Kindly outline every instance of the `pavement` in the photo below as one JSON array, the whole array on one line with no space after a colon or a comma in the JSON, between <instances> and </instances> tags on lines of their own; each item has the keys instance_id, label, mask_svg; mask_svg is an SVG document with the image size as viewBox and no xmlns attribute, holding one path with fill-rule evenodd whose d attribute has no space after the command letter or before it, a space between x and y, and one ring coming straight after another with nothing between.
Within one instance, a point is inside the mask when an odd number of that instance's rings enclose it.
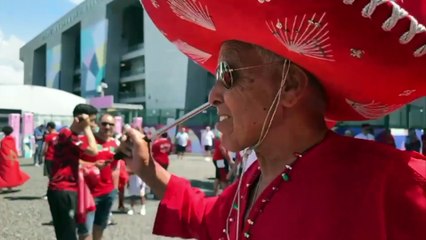
<instances>
[{"instance_id":1,"label":"pavement","mask_svg":"<svg viewBox=\"0 0 426 240\"><path fill-rule=\"evenodd\" d=\"M21 159L21 164L22 170L28 173L32 177L27 183L10 193L0 193L0 240L51 240L55 239L53 226L48 224L51 220L49 208L47 200L43 199L47 186L47 178L43 176L43 167L36 167L32 165L32 159ZM124 240L138 239L149 240L153 240L172 239L153 235L152 230L159 201L155 200L148 200L146 208L147 214L144 216L137 214L130 216L126 214L120 214L116 212L117 204L113 206L113 219L117 224L107 228L104 234L104 240L113 240L117 239ZM204 157L191 155L192 156L186 156L183 160L179 160L172 154L169 171L179 176L182 176L190 180L195 187L199 187L204 190L207 194L211 194L213 186L214 167L212 163L204 160ZM136 212L141 208L137 205Z\"/></svg>"}]
</instances>

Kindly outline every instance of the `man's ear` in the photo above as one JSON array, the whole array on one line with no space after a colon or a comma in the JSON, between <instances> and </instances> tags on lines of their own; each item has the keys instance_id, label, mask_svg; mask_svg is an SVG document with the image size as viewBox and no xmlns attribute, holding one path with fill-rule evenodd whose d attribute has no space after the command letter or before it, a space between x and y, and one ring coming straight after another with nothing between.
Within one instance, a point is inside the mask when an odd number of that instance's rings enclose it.
<instances>
[{"instance_id":1,"label":"man's ear","mask_svg":"<svg viewBox=\"0 0 426 240\"><path fill-rule=\"evenodd\" d=\"M291 64L289 72L286 81L282 94L281 99L281 103L284 107L289 108L294 106L299 100L303 95L305 91L309 84L309 78L303 69L294 64Z\"/></svg>"}]
</instances>

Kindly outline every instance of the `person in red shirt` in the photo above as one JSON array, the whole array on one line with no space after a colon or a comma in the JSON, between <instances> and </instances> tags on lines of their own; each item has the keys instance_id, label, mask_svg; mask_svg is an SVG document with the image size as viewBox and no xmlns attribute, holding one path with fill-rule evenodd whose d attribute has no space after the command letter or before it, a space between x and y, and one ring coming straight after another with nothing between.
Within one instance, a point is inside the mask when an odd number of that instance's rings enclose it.
<instances>
[{"instance_id":1,"label":"person in red shirt","mask_svg":"<svg viewBox=\"0 0 426 240\"><path fill-rule=\"evenodd\" d=\"M215 172L214 191L214 195L218 195L219 193L219 185L223 191L229 184L230 162L230 158L229 153L226 149L221 143L220 135L219 137L218 135L214 141L213 163L215 167Z\"/></svg>"},{"instance_id":2,"label":"person in red shirt","mask_svg":"<svg viewBox=\"0 0 426 240\"><path fill-rule=\"evenodd\" d=\"M54 146L57 142L57 139L58 133L56 130L56 126L54 122L48 122L46 125L46 130L47 132L44 139L43 151L42 153L44 157L44 176L47 176L49 180L50 181L52 174L52 165L54 157ZM47 199L47 192L44 198Z\"/></svg>"},{"instance_id":3,"label":"person in red shirt","mask_svg":"<svg viewBox=\"0 0 426 240\"><path fill-rule=\"evenodd\" d=\"M125 213L129 210L124 207L125 194L125 189L128 184L129 177L126 164L124 160L119 160L117 166L119 170L118 189L118 209L116 209L120 212Z\"/></svg>"},{"instance_id":4,"label":"person in red shirt","mask_svg":"<svg viewBox=\"0 0 426 240\"><path fill-rule=\"evenodd\" d=\"M98 154L94 156L83 154L81 157L81 163L84 165L96 165L100 170L100 178L95 186L89 186L91 192L94 198L96 206L96 211L88 214L85 224L78 224L78 231L80 240L87 239L91 239L98 240L102 239L103 233L108 224L109 217L113 203L117 195L117 190L114 184L113 175L118 176L118 172L114 174L114 171L118 171L117 165L118 161L114 161L113 157L118 146L116 140L113 138L115 122L115 118L109 114L104 114L100 117L99 126L99 131L95 135L98 150ZM82 141L87 141L85 137Z\"/></svg>"},{"instance_id":5,"label":"person in red shirt","mask_svg":"<svg viewBox=\"0 0 426 240\"><path fill-rule=\"evenodd\" d=\"M128 157L129 167L147 183L162 200L159 205L153 232L158 235L206 240L236 240L265 239L282 240L411 240L424 239L426 235L426 158L415 152L401 151L377 142L339 136L327 128L325 118L337 121L377 119L426 94L425 82L426 50L426 32L416 31L426 25L426 6L424 0L394 1L329 0L265 1L170 0L142 1L144 9L156 25L179 49L210 72L216 71L216 81L209 95L209 103L216 108L219 118L218 130L222 133L222 145L232 152L246 149L244 159L253 150L258 158L240 178L238 182L226 188L220 196L208 198L200 189L194 189L189 181L169 173L153 160L143 135L131 128L126 132L129 140L119 146Z\"/></svg>"},{"instance_id":6,"label":"person in red shirt","mask_svg":"<svg viewBox=\"0 0 426 240\"><path fill-rule=\"evenodd\" d=\"M168 137L168 133L163 133L160 137L153 142L152 147L152 151L153 157L163 168L167 170L169 165L169 154L171 153L172 149L172 144Z\"/></svg>"},{"instance_id":7,"label":"person in red shirt","mask_svg":"<svg viewBox=\"0 0 426 240\"><path fill-rule=\"evenodd\" d=\"M57 142L57 139L58 133L56 130L56 126L54 122L48 122L46 125L47 135L46 133L45 140L43 150L43 154L45 159L45 163L44 174L46 176L50 179L52 175L52 163L54 159L54 147Z\"/></svg>"},{"instance_id":8,"label":"person in red shirt","mask_svg":"<svg viewBox=\"0 0 426 240\"><path fill-rule=\"evenodd\" d=\"M49 182L48 191L47 195L56 235L57 240L73 240L77 239L76 230L76 219L75 219L77 204L78 180L79 159L81 154L85 153L91 155L96 155L98 151L95 138L91 129L96 123L96 119L97 109L90 105L86 104L78 104L73 111L74 120L69 128L63 128L59 133L57 137L57 142L54 146L54 155L52 165L51 178ZM83 143L78 136L82 133L88 138L87 143Z\"/></svg>"},{"instance_id":9,"label":"person in red shirt","mask_svg":"<svg viewBox=\"0 0 426 240\"><path fill-rule=\"evenodd\" d=\"M14 187L20 186L30 179L29 175L21 170L18 156L18 152L16 146L15 138L11 135L13 131L13 128L9 126L6 126L1 129L5 136L0 142L0 192L2 192L2 188L8 188L8 192Z\"/></svg>"}]
</instances>

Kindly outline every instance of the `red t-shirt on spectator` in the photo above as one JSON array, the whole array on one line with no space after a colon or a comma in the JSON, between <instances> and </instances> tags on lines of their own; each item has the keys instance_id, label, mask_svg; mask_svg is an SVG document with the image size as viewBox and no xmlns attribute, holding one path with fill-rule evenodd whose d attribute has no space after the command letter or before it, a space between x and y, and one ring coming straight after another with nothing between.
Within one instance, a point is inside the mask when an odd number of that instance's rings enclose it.
<instances>
[{"instance_id":1,"label":"red t-shirt on spectator","mask_svg":"<svg viewBox=\"0 0 426 240\"><path fill-rule=\"evenodd\" d=\"M118 147L115 139L111 138L110 140L104 141L102 139L96 138L97 145L98 149L98 154L95 156L91 156L86 154L82 154L81 159L88 162L95 162L99 160L112 160L115 153L115 149ZM112 174L112 168L113 170L112 164L109 164L100 170L100 178L97 185L94 188L90 189L93 196L98 197L109 193L114 190L114 186ZM86 143L88 142L87 137L84 136L80 139Z\"/></svg>"},{"instance_id":2,"label":"red t-shirt on spectator","mask_svg":"<svg viewBox=\"0 0 426 240\"><path fill-rule=\"evenodd\" d=\"M55 145L57 142L57 137L59 133L58 132L54 132L46 135L45 139L45 143L47 146L47 150L45 156L45 160L47 161L51 161L54 159L54 155Z\"/></svg>"},{"instance_id":3,"label":"red t-shirt on spectator","mask_svg":"<svg viewBox=\"0 0 426 240\"><path fill-rule=\"evenodd\" d=\"M161 138L154 141L152 147L152 151L153 157L159 164L164 165L169 165L169 155L172 149L172 144L170 140L166 138Z\"/></svg>"},{"instance_id":4,"label":"red t-shirt on spectator","mask_svg":"<svg viewBox=\"0 0 426 240\"><path fill-rule=\"evenodd\" d=\"M118 167L119 169L119 180L118 187L119 191L124 192L124 190L128 182L129 177L126 164L124 160L118 160L120 161L115 161L113 162L117 164L112 165L113 168ZM115 165L117 166L114 166Z\"/></svg>"},{"instance_id":5,"label":"red t-shirt on spectator","mask_svg":"<svg viewBox=\"0 0 426 240\"><path fill-rule=\"evenodd\" d=\"M213 161L220 160L225 160L228 159L224 157L222 152L221 149L221 141L219 139L215 139L214 142L214 147L213 158L212 156Z\"/></svg>"},{"instance_id":6,"label":"red t-shirt on spectator","mask_svg":"<svg viewBox=\"0 0 426 240\"><path fill-rule=\"evenodd\" d=\"M54 154L52 168L52 178L49 182L48 188L51 190L60 191L70 191L77 192L78 188L78 172L80 155L87 149L88 145L79 139L80 138L69 129L64 127L59 133L57 137L57 142L54 146Z\"/></svg>"}]
</instances>

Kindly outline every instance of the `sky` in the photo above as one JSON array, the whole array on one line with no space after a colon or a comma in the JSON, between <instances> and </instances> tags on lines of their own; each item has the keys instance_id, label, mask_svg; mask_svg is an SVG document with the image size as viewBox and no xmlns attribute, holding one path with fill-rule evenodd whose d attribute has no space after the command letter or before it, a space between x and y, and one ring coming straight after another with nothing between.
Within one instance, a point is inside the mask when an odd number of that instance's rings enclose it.
<instances>
[{"instance_id":1,"label":"sky","mask_svg":"<svg viewBox=\"0 0 426 240\"><path fill-rule=\"evenodd\" d=\"M24 44L32 39L79 4L85 0L0 0L0 84L23 84L23 64L19 59L19 50Z\"/></svg>"}]
</instances>

